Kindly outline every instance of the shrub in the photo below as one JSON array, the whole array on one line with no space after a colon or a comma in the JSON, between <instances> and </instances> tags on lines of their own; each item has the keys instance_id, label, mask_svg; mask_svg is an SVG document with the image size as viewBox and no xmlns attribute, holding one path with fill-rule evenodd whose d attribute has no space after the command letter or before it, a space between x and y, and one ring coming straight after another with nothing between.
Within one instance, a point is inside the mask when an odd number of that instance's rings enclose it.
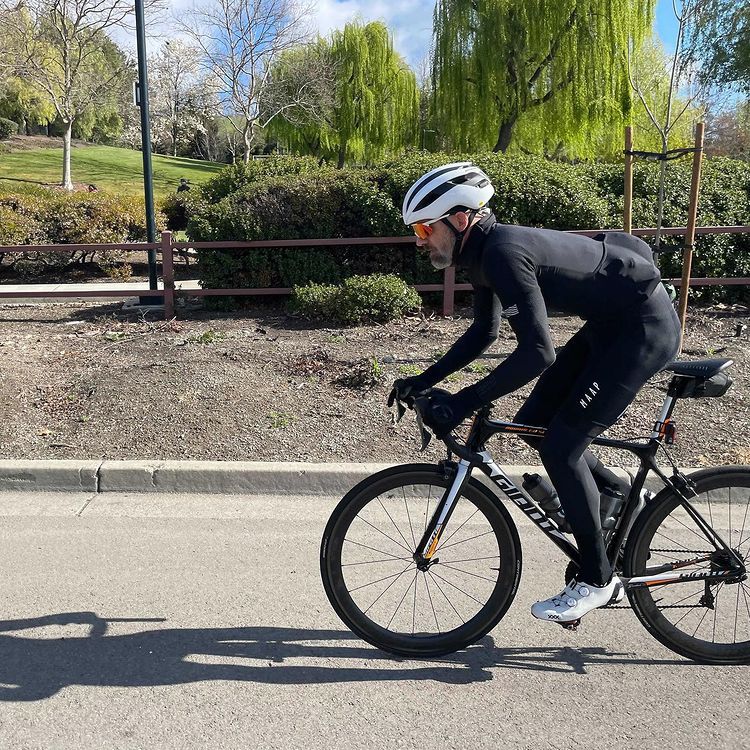
<instances>
[{"instance_id":1,"label":"shrub","mask_svg":"<svg viewBox=\"0 0 750 750\"><path fill-rule=\"evenodd\" d=\"M290 310L310 319L337 321L336 311L340 296L341 287L334 285L310 283L306 285L293 287L289 303Z\"/></svg>"},{"instance_id":2,"label":"shrub","mask_svg":"<svg viewBox=\"0 0 750 750\"><path fill-rule=\"evenodd\" d=\"M390 274L375 274L367 276L353 276L345 280L342 285L331 285L311 284L293 289L290 305L292 310L312 319L330 321L347 325L354 325L366 322L384 322L402 317L407 312L419 309L421 300L417 292L397 276Z\"/></svg>"},{"instance_id":3,"label":"shrub","mask_svg":"<svg viewBox=\"0 0 750 750\"><path fill-rule=\"evenodd\" d=\"M19 211L8 205L4 205L0 198L0 245L14 245L35 244L43 241L45 236L43 228L39 221L31 211Z\"/></svg>"},{"instance_id":4,"label":"shrub","mask_svg":"<svg viewBox=\"0 0 750 750\"><path fill-rule=\"evenodd\" d=\"M5 118L0 117L0 140L5 140L9 138L13 135L17 134L18 130L18 126L16 122Z\"/></svg>"},{"instance_id":5,"label":"shrub","mask_svg":"<svg viewBox=\"0 0 750 750\"><path fill-rule=\"evenodd\" d=\"M368 236L390 236L404 232L398 210L367 173L357 172L322 173L314 175L303 175L294 179L274 178L256 182L213 205L204 202L190 219L188 235L196 241L338 238ZM409 281L414 281L425 261L418 258L413 246L363 248L344 245L336 248L320 247L199 251L200 280L204 287L265 286L293 287L311 283L337 283L351 275L394 270Z\"/></svg>"}]
</instances>

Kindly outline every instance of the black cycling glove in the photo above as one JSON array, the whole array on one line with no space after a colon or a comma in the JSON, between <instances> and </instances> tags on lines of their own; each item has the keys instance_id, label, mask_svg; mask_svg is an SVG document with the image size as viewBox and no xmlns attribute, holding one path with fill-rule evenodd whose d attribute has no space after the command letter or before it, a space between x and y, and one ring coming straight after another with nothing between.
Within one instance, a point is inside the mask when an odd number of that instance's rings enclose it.
<instances>
[{"instance_id":1,"label":"black cycling glove","mask_svg":"<svg viewBox=\"0 0 750 750\"><path fill-rule=\"evenodd\" d=\"M446 436L461 423L465 420L467 416L481 407L483 403L471 386L453 394L441 389L433 389L426 400L427 406L423 413L424 423L431 428L436 436L441 439Z\"/></svg>"},{"instance_id":2,"label":"black cycling glove","mask_svg":"<svg viewBox=\"0 0 750 750\"><path fill-rule=\"evenodd\" d=\"M413 376L395 380L387 402L389 407L393 406L396 400L405 398L409 396L416 396L432 387L433 383L427 379L423 375Z\"/></svg>"}]
</instances>

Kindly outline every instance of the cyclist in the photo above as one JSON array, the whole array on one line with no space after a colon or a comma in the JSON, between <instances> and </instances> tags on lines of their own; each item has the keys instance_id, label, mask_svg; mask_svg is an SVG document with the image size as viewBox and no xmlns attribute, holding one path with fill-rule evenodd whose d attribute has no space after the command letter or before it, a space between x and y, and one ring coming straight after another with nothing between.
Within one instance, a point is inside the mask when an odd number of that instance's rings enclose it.
<instances>
[{"instance_id":1,"label":"cyclist","mask_svg":"<svg viewBox=\"0 0 750 750\"><path fill-rule=\"evenodd\" d=\"M647 244L625 233L613 232L590 238L558 231L500 224L487 205L495 190L485 172L469 162L447 164L423 175L409 189L403 202L403 219L416 233L418 246L429 252L432 265L439 270L453 265L466 270L474 289L474 321L443 357L419 375L395 381L393 395L406 396L426 390L473 361L497 339L500 319L506 318L517 338L516 349L486 377L454 394L438 389L431 392L425 420L439 438L448 434L472 412L540 376L528 399L515 416L517 422L548 427L543 439L530 439L557 491L580 553L580 571L560 593L533 605L532 614L539 619L557 622L573 622L592 610L623 598L623 587L608 561L599 518L599 488L620 482L588 449L591 441L619 418L642 386L677 354L681 327ZM556 356L550 336L547 308L581 317L585 323Z\"/></svg>"}]
</instances>

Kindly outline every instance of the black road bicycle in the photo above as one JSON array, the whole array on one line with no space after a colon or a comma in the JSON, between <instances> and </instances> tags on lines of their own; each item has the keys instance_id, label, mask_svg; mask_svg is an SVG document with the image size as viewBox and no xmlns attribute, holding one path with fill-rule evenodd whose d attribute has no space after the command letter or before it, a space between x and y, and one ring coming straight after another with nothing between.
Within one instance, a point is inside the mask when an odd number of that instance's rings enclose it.
<instances>
[{"instance_id":1,"label":"black road bicycle","mask_svg":"<svg viewBox=\"0 0 750 750\"><path fill-rule=\"evenodd\" d=\"M489 406L477 413L464 444L452 434L445 439L449 459L433 464L406 464L375 473L348 492L332 513L323 536L320 561L323 583L331 604L344 623L362 639L386 651L402 656L433 657L457 651L479 640L501 620L515 598L521 575L521 546L517 529L495 486L571 559L567 577L574 575L579 555L560 515L546 514L529 493L517 487L493 460L484 443L496 433L543 437L545 428L492 420ZM632 609L649 632L668 648L694 661L713 664L750 664L750 588L745 565L750 551L750 466L723 466L682 474L665 447L674 441L675 431L672 415L677 399L724 395L732 382L726 371L732 360L718 359L673 363L664 370L673 373L660 414L649 437L632 440L595 439L592 443L633 452L640 464L629 494L605 535L609 558L624 583ZM641 490L650 471L660 478L665 487L643 505ZM662 450L674 470L669 478L654 461ZM403 402L416 411L425 442L429 437L420 420L421 398ZM491 484L470 475L476 467L488 476Z\"/></svg>"}]
</instances>

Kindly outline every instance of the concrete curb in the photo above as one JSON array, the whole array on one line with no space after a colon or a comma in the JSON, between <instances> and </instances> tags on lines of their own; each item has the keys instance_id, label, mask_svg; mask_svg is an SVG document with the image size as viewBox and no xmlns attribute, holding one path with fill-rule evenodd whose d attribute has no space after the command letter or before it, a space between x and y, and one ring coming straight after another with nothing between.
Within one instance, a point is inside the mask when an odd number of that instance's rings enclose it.
<instances>
[{"instance_id":1,"label":"concrete curb","mask_svg":"<svg viewBox=\"0 0 750 750\"><path fill-rule=\"evenodd\" d=\"M0 465L0 491L69 491L95 493L111 492L130 493L181 493L281 495L342 495L362 479L393 464L371 463L237 462L205 461L145 461L1 460ZM525 472L545 474L540 466L505 466L506 473L517 485ZM488 482L484 476L477 472L476 476Z\"/></svg>"}]
</instances>

